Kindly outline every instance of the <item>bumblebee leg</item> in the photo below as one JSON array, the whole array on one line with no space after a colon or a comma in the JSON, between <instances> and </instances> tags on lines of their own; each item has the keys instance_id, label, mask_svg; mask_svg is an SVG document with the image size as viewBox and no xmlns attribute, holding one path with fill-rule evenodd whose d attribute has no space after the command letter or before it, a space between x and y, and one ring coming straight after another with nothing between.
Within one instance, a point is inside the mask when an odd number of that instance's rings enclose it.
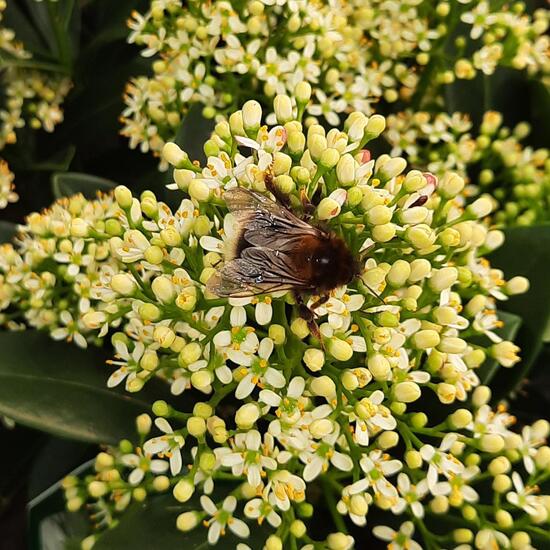
<instances>
[{"instance_id":1,"label":"bumblebee leg","mask_svg":"<svg viewBox=\"0 0 550 550\"><path fill-rule=\"evenodd\" d=\"M324 304L329 300L330 296L329 294L326 294L322 296L311 305L310 309L313 311L315 310Z\"/></svg>"},{"instance_id":2,"label":"bumblebee leg","mask_svg":"<svg viewBox=\"0 0 550 550\"><path fill-rule=\"evenodd\" d=\"M304 189L301 189L300 194L300 199L302 204L303 214L303 219L307 220L312 218L315 212L315 206L308 198L306 193Z\"/></svg>"},{"instance_id":3,"label":"bumblebee leg","mask_svg":"<svg viewBox=\"0 0 550 550\"><path fill-rule=\"evenodd\" d=\"M305 320L312 336L319 340L321 347L324 351L324 346L323 339L318 326L315 320L315 312L313 311L315 304L310 308L304 303L303 299L301 294L297 292L293 292L297 303L299 316Z\"/></svg>"}]
</instances>

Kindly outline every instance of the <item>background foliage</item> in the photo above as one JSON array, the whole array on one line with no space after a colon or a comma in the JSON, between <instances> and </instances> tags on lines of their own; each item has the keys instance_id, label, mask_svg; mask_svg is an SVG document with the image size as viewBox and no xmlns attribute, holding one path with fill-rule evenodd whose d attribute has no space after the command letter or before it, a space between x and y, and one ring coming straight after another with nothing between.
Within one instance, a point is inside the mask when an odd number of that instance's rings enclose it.
<instances>
[{"instance_id":1,"label":"background foliage","mask_svg":"<svg viewBox=\"0 0 550 550\"><path fill-rule=\"evenodd\" d=\"M8 2L4 20L33 53L35 66L69 76L74 84L64 104L65 118L53 134L22 129L17 142L1 152L15 174L20 201L0 213L0 241L7 241L14 232L14 225L28 213L46 207L55 198L81 192L91 198L97 189L107 190L118 182L138 191L149 187L162 199L167 176L158 173L155 159L128 148L127 140L119 135L124 85L132 75L149 73L149 63L139 55L138 49L126 43L127 30L126 21L132 9L147 10L147 0L60 0L56 3L20 0ZM52 342L45 334L27 333L14 334L0 333L0 413L17 421L16 429L0 429L1 447L15 451L0 454L0 528L7 548L21 548L24 503L93 454L93 444L115 442L133 431L133 417L147 406L148 394L140 393L139 400L105 389L104 359L101 350L82 351ZM550 377L548 373L550 300L547 270L550 260L550 226L508 229L506 243L491 259L510 276L522 274L532 281L529 293L510 300L506 306L513 329L523 353L522 364L513 370L486 372L492 379L496 398L512 393L512 410L526 422L540 416L550 418ZM528 142L535 146L547 146L550 117L550 96L543 84L527 80L523 74L499 69L495 75L449 85L446 97L446 109L471 113L474 124L479 124L484 110L495 109L503 112L506 126L526 119L534 126ZM164 525L162 543L168 547L173 543L173 512L167 503L160 503L153 514L136 507L98 548L120 548L119 540L132 540L132 548L148 548L147 525ZM202 154L198 147L210 126L195 109L183 122L177 140L198 159ZM34 544L38 544L36 520L49 505L54 510L59 502L46 499L36 504L29 526ZM69 533L79 529L61 518L58 524ZM193 531L185 541L179 533L178 544L193 543ZM9 67L13 60L2 56L0 68ZM90 416L100 420L90 429ZM148 389L158 399L158 387ZM545 3L529 2L531 9ZM18 375L10 368L17 363ZM23 405L33 403L33 411Z\"/></svg>"}]
</instances>

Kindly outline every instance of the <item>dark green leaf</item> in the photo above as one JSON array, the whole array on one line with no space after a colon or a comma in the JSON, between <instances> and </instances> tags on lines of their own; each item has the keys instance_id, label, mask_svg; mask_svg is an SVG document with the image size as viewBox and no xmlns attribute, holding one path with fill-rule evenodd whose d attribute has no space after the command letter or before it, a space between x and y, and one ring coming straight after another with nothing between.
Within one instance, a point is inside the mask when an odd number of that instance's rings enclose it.
<instances>
[{"instance_id":1,"label":"dark green leaf","mask_svg":"<svg viewBox=\"0 0 550 550\"><path fill-rule=\"evenodd\" d=\"M518 316L510 313L499 311L498 316L500 320L504 323L503 327L495 331L500 336L505 340L514 341L518 331L522 323L522 319ZM480 379L483 384L489 384L501 366L499 364L494 358L487 358L487 359L477 372Z\"/></svg>"},{"instance_id":2,"label":"dark green leaf","mask_svg":"<svg viewBox=\"0 0 550 550\"><path fill-rule=\"evenodd\" d=\"M174 140L189 156L192 161L197 160L203 163L205 159L203 148L203 144L210 136L214 127L214 121L204 118L202 114L202 105L196 104L189 111L179 128Z\"/></svg>"},{"instance_id":3,"label":"dark green leaf","mask_svg":"<svg viewBox=\"0 0 550 550\"><path fill-rule=\"evenodd\" d=\"M155 399L154 386L150 386L152 395L145 390L136 395L108 389L105 384L110 370L105 367L105 354L100 350L94 348L82 350L73 345L55 342L46 334L34 331L0 333L0 413L12 418L18 423L63 437L89 442L114 444L123 438L133 438L135 434L135 416L150 409L150 402Z\"/></svg>"},{"instance_id":4,"label":"dark green leaf","mask_svg":"<svg viewBox=\"0 0 550 550\"><path fill-rule=\"evenodd\" d=\"M96 191L111 191L117 184L107 179L88 174L73 172L61 172L52 175L52 192L56 198L71 196L78 193L82 193L86 198L91 199L96 198Z\"/></svg>"},{"instance_id":5,"label":"dark green leaf","mask_svg":"<svg viewBox=\"0 0 550 550\"><path fill-rule=\"evenodd\" d=\"M185 511L196 510L202 510L197 495L182 506L170 495L160 496L140 505L135 505L125 512L117 526L100 537L94 547L95 550L119 550L123 548L132 548L132 550L145 550L165 548L185 548L189 550L205 550L212 547L207 543L207 530L201 525L189 532L184 533L177 530L176 525L176 519L179 514ZM252 548L262 548L269 533L269 526L250 525L251 534L249 538L245 540L239 539L228 531L218 544L219 548L235 548L238 542L245 542Z\"/></svg>"},{"instance_id":6,"label":"dark green leaf","mask_svg":"<svg viewBox=\"0 0 550 550\"><path fill-rule=\"evenodd\" d=\"M501 308L522 318L523 322L517 336L516 342L521 348L522 361L512 369L501 370L499 377L496 381L497 397L516 387L528 373L542 347L544 333L550 319L550 286L548 282L548 267L550 263L550 225L519 227L507 229L505 244L491 255L491 261L494 266L502 269L508 279L516 275L523 275L530 280L530 289L526 294L515 296L501 304Z\"/></svg>"},{"instance_id":7,"label":"dark green leaf","mask_svg":"<svg viewBox=\"0 0 550 550\"><path fill-rule=\"evenodd\" d=\"M0 221L0 243L5 243L11 241L17 232L17 228L16 224L6 221Z\"/></svg>"},{"instance_id":8,"label":"dark green leaf","mask_svg":"<svg viewBox=\"0 0 550 550\"><path fill-rule=\"evenodd\" d=\"M80 541L89 534L90 526L86 512L71 513L66 510L64 492L59 481L50 486L40 494L32 499L27 506L28 514L27 522L28 526L27 546L29 550L59 550L80 549ZM62 473L62 477L69 474L81 476L91 472L93 461L89 461L72 470L65 468Z\"/></svg>"}]
</instances>

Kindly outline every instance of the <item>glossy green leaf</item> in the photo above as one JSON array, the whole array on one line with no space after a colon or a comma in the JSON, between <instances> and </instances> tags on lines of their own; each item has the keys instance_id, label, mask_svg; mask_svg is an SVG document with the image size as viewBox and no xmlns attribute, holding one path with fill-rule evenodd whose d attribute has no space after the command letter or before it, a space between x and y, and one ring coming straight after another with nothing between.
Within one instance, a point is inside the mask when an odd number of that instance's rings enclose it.
<instances>
[{"instance_id":1,"label":"glossy green leaf","mask_svg":"<svg viewBox=\"0 0 550 550\"><path fill-rule=\"evenodd\" d=\"M94 546L94 550L118 550L122 548L132 548L132 550L149 550L155 548L185 548L189 550L205 550L212 547L207 543L207 530L201 525L189 532L178 531L176 527L176 518L182 512L194 510L202 510L199 501L199 497L195 495L192 499L183 505L179 504L171 494L153 498L141 505L135 504L126 511L115 528L102 535ZM251 536L245 540L235 537L228 529L226 535L220 539L217 548L235 548L239 542L244 542L254 549L262 548L271 530L264 525L250 524Z\"/></svg>"},{"instance_id":2,"label":"glossy green leaf","mask_svg":"<svg viewBox=\"0 0 550 550\"><path fill-rule=\"evenodd\" d=\"M499 336L506 340L514 341L523 320L519 316L509 313L500 311L498 314L499 319L504 323L503 327L495 331ZM479 369L477 373L480 379L483 384L489 384L496 374L500 367L499 363L494 358L487 358L483 365Z\"/></svg>"},{"instance_id":3,"label":"glossy green leaf","mask_svg":"<svg viewBox=\"0 0 550 550\"><path fill-rule=\"evenodd\" d=\"M105 365L106 354L94 347L84 351L73 345L53 341L47 334L35 331L0 332L0 413L14 419L17 423L59 436L87 442L116 444L122 438L133 438L135 434L135 418L138 414L149 411L151 401L159 397L154 384L138 394L129 394L121 390L107 389L106 383L110 370Z\"/></svg>"},{"instance_id":4,"label":"glossy green leaf","mask_svg":"<svg viewBox=\"0 0 550 550\"><path fill-rule=\"evenodd\" d=\"M510 228L505 231L506 237L505 244L491 255L491 264L503 270L507 280L518 274L527 277L530 282L530 289L526 294L515 296L500 304L500 309L519 316L523 321L515 342L521 347L521 362L512 369L502 370L496 382L497 396L501 396L518 385L528 374L543 344L544 333L550 319L550 285L548 285L550 260L550 225L539 226Z\"/></svg>"},{"instance_id":5,"label":"glossy green leaf","mask_svg":"<svg viewBox=\"0 0 550 550\"><path fill-rule=\"evenodd\" d=\"M193 106L187 114L182 122L174 140L189 156L192 161L197 160L202 163L206 160L203 149L203 145L210 135L214 127L214 122L203 117L202 112L202 106L197 104Z\"/></svg>"},{"instance_id":6,"label":"glossy green leaf","mask_svg":"<svg viewBox=\"0 0 550 550\"><path fill-rule=\"evenodd\" d=\"M6 221L0 221L0 243L10 242L15 235L17 231L17 227L14 223Z\"/></svg>"},{"instance_id":7,"label":"glossy green leaf","mask_svg":"<svg viewBox=\"0 0 550 550\"><path fill-rule=\"evenodd\" d=\"M56 198L71 196L81 192L86 198L91 199L95 198L98 190L104 192L112 190L116 185L116 183L103 178L88 174L73 172L62 172L52 175L52 192Z\"/></svg>"}]
</instances>

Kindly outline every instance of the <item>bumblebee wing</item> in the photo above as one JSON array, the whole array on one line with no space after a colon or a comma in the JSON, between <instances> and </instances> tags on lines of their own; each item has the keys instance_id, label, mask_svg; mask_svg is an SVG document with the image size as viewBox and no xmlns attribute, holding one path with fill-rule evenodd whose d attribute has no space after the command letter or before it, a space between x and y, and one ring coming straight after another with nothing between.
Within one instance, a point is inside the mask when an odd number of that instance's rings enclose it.
<instances>
[{"instance_id":1,"label":"bumblebee wing","mask_svg":"<svg viewBox=\"0 0 550 550\"><path fill-rule=\"evenodd\" d=\"M297 289L306 289L310 287L307 281L298 277L295 268L289 255L283 253L257 247L251 247L243 250L241 257L228 262L208 281L207 288L210 292L222 297L243 297L282 290Z\"/></svg>"},{"instance_id":2,"label":"bumblebee wing","mask_svg":"<svg viewBox=\"0 0 550 550\"><path fill-rule=\"evenodd\" d=\"M243 239L250 245L256 247L269 248L283 252L287 252L295 248L297 244L306 233L317 237L322 235L320 230L301 220L283 206L261 194L244 188L234 188L227 191L224 196L229 209L233 214L237 222L237 231L238 239ZM236 249L245 248L237 243Z\"/></svg>"}]
</instances>

